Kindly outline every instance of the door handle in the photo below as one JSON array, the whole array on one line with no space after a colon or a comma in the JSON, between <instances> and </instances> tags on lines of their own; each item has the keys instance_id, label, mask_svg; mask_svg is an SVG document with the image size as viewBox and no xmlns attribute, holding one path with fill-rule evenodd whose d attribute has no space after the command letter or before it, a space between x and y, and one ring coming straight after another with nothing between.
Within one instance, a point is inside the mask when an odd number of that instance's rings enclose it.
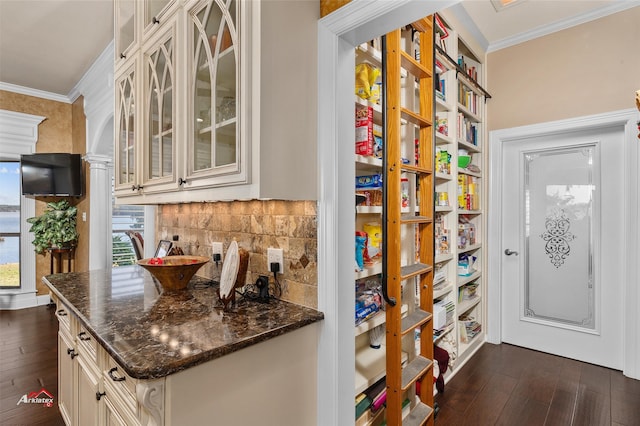
<instances>
[{"instance_id":1,"label":"door handle","mask_svg":"<svg viewBox=\"0 0 640 426\"><path fill-rule=\"evenodd\" d=\"M507 248L504 252L505 255L509 256L513 255L518 256L518 252L517 251L513 251Z\"/></svg>"}]
</instances>

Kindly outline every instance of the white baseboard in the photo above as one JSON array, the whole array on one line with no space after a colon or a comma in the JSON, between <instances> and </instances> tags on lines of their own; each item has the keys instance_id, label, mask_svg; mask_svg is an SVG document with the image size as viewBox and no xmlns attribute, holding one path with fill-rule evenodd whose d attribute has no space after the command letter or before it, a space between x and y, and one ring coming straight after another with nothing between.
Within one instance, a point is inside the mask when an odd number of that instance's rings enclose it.
<instances>
[{"instance_id":1,"label":"white baseboard","mask_svg":"<svg viewBox=\"0 0 640 426\"><path fill-rule=\"evenodd\" d=\"M0 310L12 310L23 309L48 304L50 299L49 295L37 296L35 291L33 292L17 293L7 294L9 293L0 294Z\"/></svg>"}]
</instances>

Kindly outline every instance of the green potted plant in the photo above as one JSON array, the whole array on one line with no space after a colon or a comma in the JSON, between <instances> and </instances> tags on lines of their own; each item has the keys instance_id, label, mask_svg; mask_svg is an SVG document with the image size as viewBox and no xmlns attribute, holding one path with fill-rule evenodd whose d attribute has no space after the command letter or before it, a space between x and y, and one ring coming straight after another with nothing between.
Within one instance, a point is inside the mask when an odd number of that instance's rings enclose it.
<instances>
[{"instance_id":1,"label":"green potted plant","mask_svg":"<svg viewBox=\"0 0 640 426\"><path fill-rule=\"evenodd\" d=\"M76 228L77 207L71 206L67 200L62 200L57 202L48 202L43 214L39 216L28 218L27 222L31 224L30 232L34 233L35 237L32 243L35 247L36 253L41 254L46 250L52 248L70 248L75 247L79 235Z\"/></svg>"}]
</instances>

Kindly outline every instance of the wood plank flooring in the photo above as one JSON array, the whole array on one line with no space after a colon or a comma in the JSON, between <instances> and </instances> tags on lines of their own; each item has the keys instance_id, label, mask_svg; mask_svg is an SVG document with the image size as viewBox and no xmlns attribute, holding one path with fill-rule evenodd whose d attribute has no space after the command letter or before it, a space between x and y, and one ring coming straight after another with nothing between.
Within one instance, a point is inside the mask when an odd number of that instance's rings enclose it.
<instances>
[{"instance_id":1,"label":"wood plank flooring","mask_svg":"<svg viewBox=\"0 0 640 426\"><path fill-rule=\"evenodd\" d=\"M0 310L0 426L25 425L64 425L57 403L58 388L57 379L57 339L58 323L54 313L54 309L46 306L18 310ZM23 395L39 391L43 388L54 396L54 405L48 408L42 404L18 403Z\"/></svg>"},{"instance_id":2,"label":"wood plank flooring","mask_svg":"<svg viewBox=\"0 0 640 426\"><path fill-rule=\"evenodd\" d=\"M491 425L518 426L640 426L640 381L625 378L621 372L505 344L495 345L486 343L445 387L445 392L435 397L441 408L435 421L438 426L487 426ZM18 311L0 311L0 425L64 425L57 404L57 321L52 308L42 306ZM37 404L17 404L23 395L43 388L54 395L55 405L50 408Z\"/></svg>"},{"instance_id":3,"label":"wood plank flooring","mask_svg":"<svg viewBox=\"0 0 640 426\"><path fill-rule=\"evenodd\" d=\"M485 343L472 359L446 384L444 393L435 397L440 409L435 421L436 425L468 425L541 426L640 426L640 381L627 378L618 371L506 344L496 345Z\"/></svg>"}]
</instances>

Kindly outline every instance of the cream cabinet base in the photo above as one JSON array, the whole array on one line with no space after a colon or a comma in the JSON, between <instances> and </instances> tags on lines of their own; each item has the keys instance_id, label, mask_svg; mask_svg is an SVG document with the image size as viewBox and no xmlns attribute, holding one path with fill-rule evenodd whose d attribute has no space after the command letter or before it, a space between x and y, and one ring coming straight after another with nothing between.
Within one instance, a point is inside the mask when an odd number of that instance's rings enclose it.
<instances>
[{"instance_id":1,"label":"cream cabinet base","mask_svg":"<svg viewBox=\"0 0 640 426\"><path fill-rule=\"evenodd\" d=\"M173 375L166 378L164 420L166 426L175 426L189 424L218 424L228 426L243 426L251 424L282 426L287 425L315 425L317 414L317 354L318 324L313 324Z\"/></svg>"}]
</instances>

